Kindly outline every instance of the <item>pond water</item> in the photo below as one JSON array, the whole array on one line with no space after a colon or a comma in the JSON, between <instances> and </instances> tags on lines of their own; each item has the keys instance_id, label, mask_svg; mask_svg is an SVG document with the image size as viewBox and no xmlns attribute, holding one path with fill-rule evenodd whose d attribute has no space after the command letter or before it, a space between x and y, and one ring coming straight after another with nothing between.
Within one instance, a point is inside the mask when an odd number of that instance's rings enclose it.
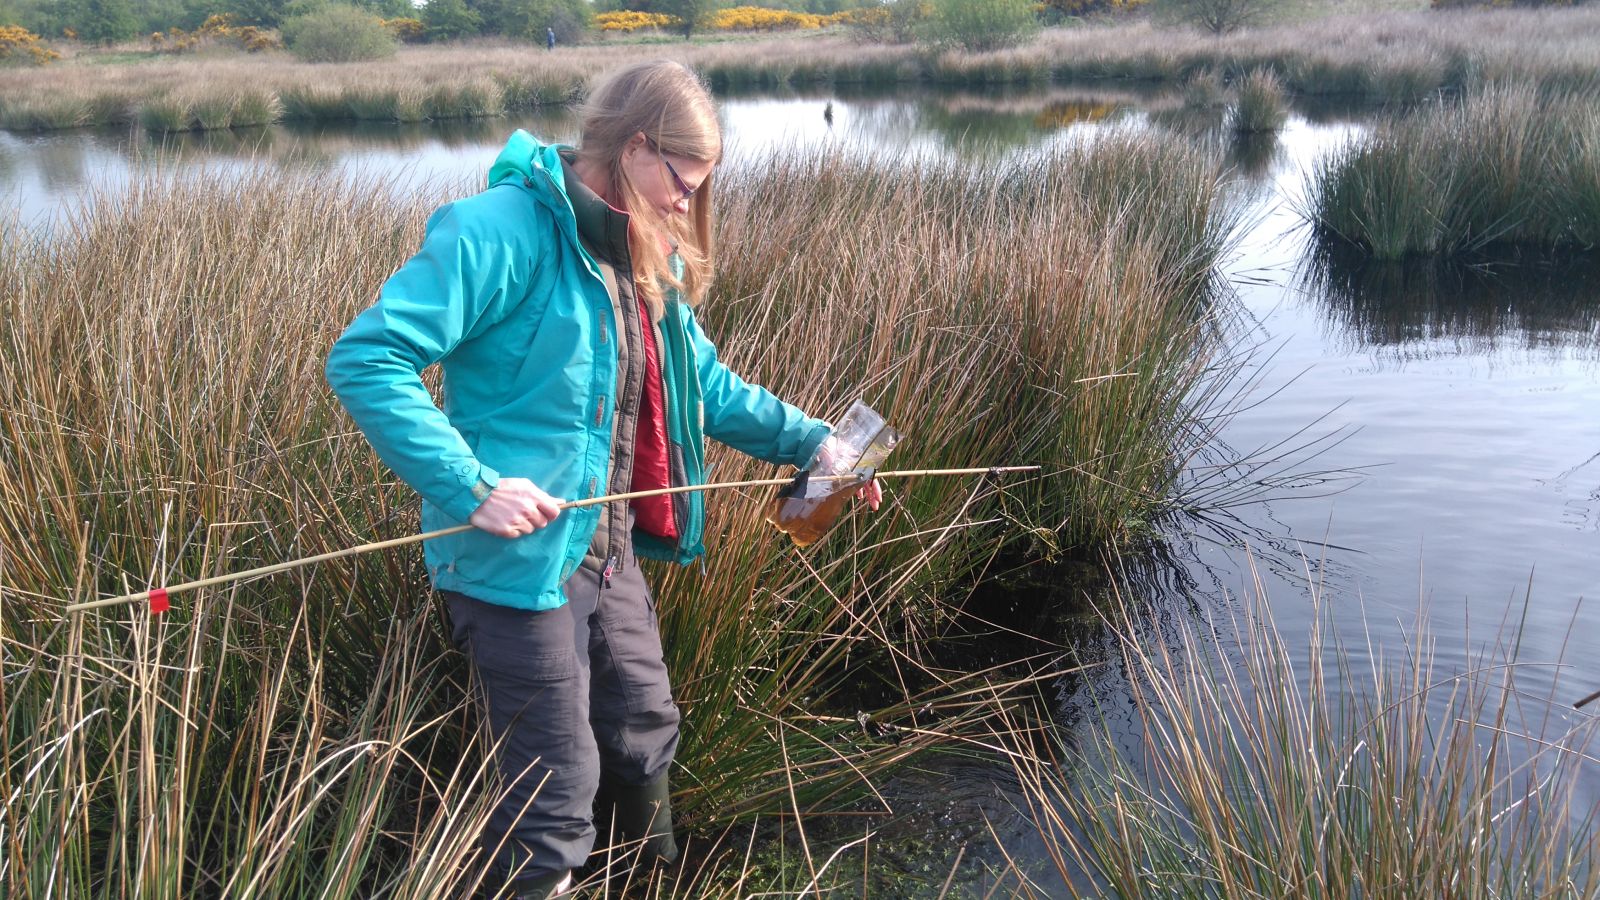
<instances>
[{"instance_id":1,"label":"pond water","mask_svg":"<svg viewBox=\"0 0 1600 900\"><path fill-rule=\"evenodd\" d=\"M1295 205L1316 162L1371 123L1368 111L1300 108L1276 137L1240 143L1223 140L1239 198L1248 211L1225 275L1238 294L1237 345L1255 348L1240 375L1256 387L1220 436L1238 459L1266 461L1310 440L1296 468L1345 473L1328 481L1271 490L1255 500L1173 527L1169 569L1146 590L1205 612L1235 607L1252 592L1252 557L1279 628L1301 663L1313 616L1313 584L1359 667L1372 647L1396 659L1424 608L1434 636L1437 672L1460 672L1510 624L1521 622L1523 660L1565 664L1527 671L1518 681L1529 696L1554 696L1568 706L1546 725L1558 733L1590 717L1569 703L1600 688L1600 660L1582 642L1600 631L1600 590L1600 265L1595 259L1506 261L1472 268L1363 266L1340 260L1314 261ZM1047 94L866 97L836 94L724 99L722 109L733 159L782 147L832 152L1003 157L1120 123L1190 133L1216 131L1217 117L1170 112L1136 94L1057 90ZM174 143L227 171L257 158L287 167L359 172L402 189L433 180L465 189L481 177L510 127L571 142L575 119L560 112L505 120L396 127L289 128L184 137ZM142 134L83 132L33 136L0 133L0 209L8 202L30 226L47 226L92 184L113 184L150 165L160 147ZM1000 834L1025 845L1028 828L1010 811L1001 779L980 768L944 776L941 789L951 803L986 810ZM1086 695L1106 692L1104 682L1063 684L1063 721L1081 728ZM1266 465L1249 477L1266 478L1278 470ZM927 792L909 779L907 796ZM1117 707L1101 702L1094 719Z\"/></svg>"}]
</instances>

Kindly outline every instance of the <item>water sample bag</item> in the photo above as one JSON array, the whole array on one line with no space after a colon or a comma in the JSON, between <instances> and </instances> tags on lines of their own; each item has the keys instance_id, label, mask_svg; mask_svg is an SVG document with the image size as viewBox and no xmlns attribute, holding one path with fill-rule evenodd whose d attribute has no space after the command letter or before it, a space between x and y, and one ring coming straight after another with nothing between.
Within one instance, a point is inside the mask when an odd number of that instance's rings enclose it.
<instances>
[{"instance_id":1,"label":"water sample bag","mask_svg":"<svg viewBox=\"0 0 1600 900\"><path fill-rule=\"evenodd\" d=\"M768 521L790 536L798 546L808 546L827 533L852 495L871 479L901 438L901 434L887 424L882 416L858 399L835 426L832 434L810 466L781 490L769 508ZM826 476L852 476L847 479Z\"/></svg>"}]
</instances>

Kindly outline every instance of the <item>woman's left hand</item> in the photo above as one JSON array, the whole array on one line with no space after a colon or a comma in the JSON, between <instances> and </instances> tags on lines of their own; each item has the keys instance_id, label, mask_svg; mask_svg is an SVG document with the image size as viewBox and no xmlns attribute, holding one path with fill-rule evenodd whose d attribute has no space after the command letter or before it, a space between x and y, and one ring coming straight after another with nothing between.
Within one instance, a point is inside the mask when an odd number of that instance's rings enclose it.
<instances>
[{"instance_id":1,"label":"woman's left hand","mask_svg":"<svg viewBox=\"0 0 1600 900\"><path fill-rule=\"evenodd\" d=\"M857 491L855 496L859 500L863 500L868 504L870 509L874 511L878 510L883 498L882 489L876 478L870 480Z\"/></svg>"}]
</instances>

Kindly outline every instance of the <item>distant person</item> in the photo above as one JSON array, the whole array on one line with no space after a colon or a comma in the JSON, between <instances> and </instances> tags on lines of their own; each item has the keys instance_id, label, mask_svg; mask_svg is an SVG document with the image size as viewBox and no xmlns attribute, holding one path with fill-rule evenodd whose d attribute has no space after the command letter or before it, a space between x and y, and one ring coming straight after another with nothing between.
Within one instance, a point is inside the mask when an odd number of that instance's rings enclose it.
<instances>
[{"instance_id":1,"label":"distant person","mask_svg":"<svg viewBox=\"0 0 1600 900\"><path fill-rule=\"evenodd\" d=\"M376 302L356 318L328 353L327 379L382 459L421 495L424 531L470 522L477 529L426 542L425 566L448 611L453 640L472 661L475 698L484 704L504 787L483 835L488 895L536 900L565 894L595 843L594 804L599 790L622 842L648 864L668 864L679 854L671 826L668 774L679 740L680 714L672 696L652 597L639 557L687 564L704 552L705 495L656 496L562 511L559 500L706 483L705 436L775 464L803 467L835 446L830 426L733 373L721 360L693 311L713 277L713 170L724 152L715 106L698 76L677 62L655 61L624 67L593 92L583 110L579 148L547 145L518 130L492 166L487 190L442 207L429 220L420 250L381 286ZM420 373L437 362L444 369L442 409L434 404ZM872 481L857 494L876 509L882 493Z\"/></svg>"},{"instance_id":2,"label":"distant person","mask_svg":"<svg viewBox=\"0 0 1600 900\"><path fill-rule=\"evenodd\" d=\"M547 51L553 51L556 41L556 37L552 27L547 27L547 33L546 37Z\"/></svg>"}]
</instances>

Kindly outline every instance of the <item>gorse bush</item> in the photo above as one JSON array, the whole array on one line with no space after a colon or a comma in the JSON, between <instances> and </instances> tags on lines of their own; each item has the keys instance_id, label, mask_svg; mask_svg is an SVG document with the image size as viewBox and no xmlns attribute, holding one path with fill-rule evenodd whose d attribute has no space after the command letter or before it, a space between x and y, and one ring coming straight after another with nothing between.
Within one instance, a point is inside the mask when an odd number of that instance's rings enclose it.
<instances>
[{"instance_id":1,"label":"gorse bush","mask_svg":"<svg viewBox=\"0 0 1600 900\"><path fill-rule=\"evenodd\" d=\"M19 26L0 25L0 66L9 65L44 65L61 59L60 54L46 46L39 36Z\"/></svg>"},{"instance_id":2,"label":"gorse bush","mask_svg":"<svg viewBox=\"0 0 1600 900\"><path fill-rule=\"evenodd\" d=\"M710 19L710 27L715 30L734 31L773 31L823 28L850 21L854 15L854 10L825 15L749 6L738 6L717 11Z\"/></svg>"},{"instance_id":3,"label":"gorse bush","mask_svg":"<svg viewBox=\"0 0 1600 900\"><path fill-rule=\"evenodd\" d=\"M336 4L287 20L282 29L286 46L299 58L308 62L352 62L374 60L392 56L396 49L396 38L380 18L358 7Z\"/></svg>"},{"instance_id":4,"label":"gorse bush","mask_svg":"<svg viewBox=\"0 0 1600 900\"><path fill-rule=\"evenodd\" d=\"M595 16L595 26L605 32L632 32L645 29L666 29L682 24L677 17L661 13L625 10L601 12Z\"/></svg>"},{"instance_id":5,"label":"gorse bush","mask_svg":"<svg viewBox=\"0 0 1600 900\"><path fill-rule=\"evenodd\" d=\"M861 10L822 14L749 6L737 6L715 10L706 19L703 26L710 30L755 32L818 29L855 21L867 11ZM682 28L682 18L665 13L622 10L602 12L595 16L594 23L602 32L626 33L649 29L670 30Z\"/></svg>"},{"instance_id":6,"label":"gorse bush","mask_svg":"<svg viewBox=\"0 0 1600 900\"><path fill-rule=\"evenodd\" d=\"M151 49L158 52L175 53L193 52L208 47L220 45L234 46L249 52L257 52L274 49L281 49L283 45L279 37L271 31L254 26L234 26L230 17L223 15L212 15L205 20L200 27L190 32L174 27L165 32L158 31L151 34L149 40Z\"/></svg>"},{"instance_id":7,"label":"gorse bush","mask_svg":"<svg viewBox=\"0 0 1600 900\"><path fill-rule=\"evenodd\" d=\"M405 43L416 43L425 40L427 36L427 30L422 20L414 17L400 17L402 18L383 19L382 23L398 41Z\"/></svg>"}]
</instances>

